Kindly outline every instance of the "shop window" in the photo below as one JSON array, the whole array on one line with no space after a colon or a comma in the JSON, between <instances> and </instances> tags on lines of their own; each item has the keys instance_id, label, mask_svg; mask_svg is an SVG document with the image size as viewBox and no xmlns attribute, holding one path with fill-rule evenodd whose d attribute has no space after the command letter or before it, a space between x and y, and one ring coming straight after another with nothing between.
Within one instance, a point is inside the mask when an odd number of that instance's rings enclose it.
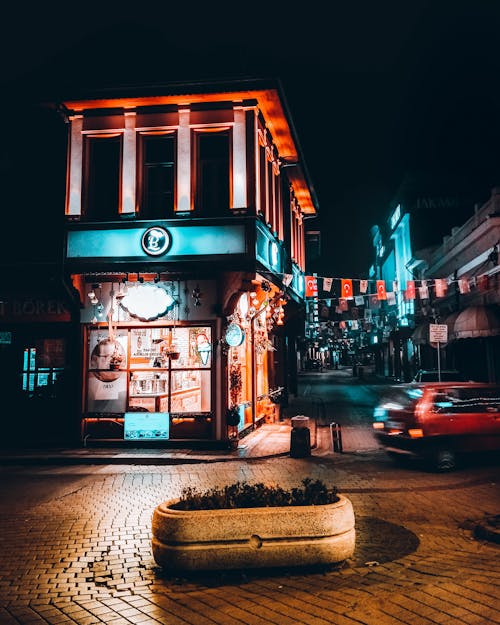
<instances>
[{"instance_id":1,"label":"shop window","mask_svg":"<svg viewBox=\"0 0 500 625\"><path fill-rule=\"evenodd\" d=\"M197 134L196 152L197 156L197 181L196 208L203 216L219 216L228 212L230 199L229 191L230 187L230 157L229 140L230 136L228 132L207 132Z\"/></svg>"},{"instance_id":2,"label":"shop window","mask_svg":"<svg viewBox=\"0 0 500 625\"><path fill-rule=\"evenodd\" d=\"M120 330L112 340L104 330L95 330L90 333L89 354L89 367L87 381L87 411L91 413L118 413L125 412L127 396L127 363L128 341L127 331Z\"/></svg>"},{"instance_id":3,"label":"shop window","mask_svg":"<svg viewBox=\"0 0 500 625\"><path fill-rule=\"evenodd\" d=\"M121 137L88 137L86 145L87 159L86 192L84 196L86 218L90 220L101 220L116 219L118 215L120 191Z\"/></svg>"},{"instance_id":4,"label":"shop window","mask_svg":"<svg viewBox=\"0 0 500 625\"><path fill-rule=\"evenodd\" d=\"M25 347L23 354L23 365L21 379L21 388L27 398L41 398L52 399L57 397L64 371L66 344L64 339L40 339L32 346Z\"/></svg>"},{"instance_id":5,"label":"shop window","mask_svg":"<svg viewBox=\"0 0 500 625\"><path fill-rule=\"evenodd\" d=\"M143 219L162 219L173 216L174 205L175 167L175 140L173 134L163 135L143 136L142 141L143 168L142 173L142 202L140 212Z\"/></svg>"},{"instance_id":6,"label":"shop window","mask_svg":"<svg viewBox=\"0 0 500 625\"><path fill-rule=\"evenodd\" d=\"M184 327L180 328L164 327L118 329L114 341L110 340L106 330L90 330L89 363L87 382L87 413L91 416L109 417L113 414L120 417L126 412L169 413L171 418L170 437L210 437L212 430L212 416L211 327Z\"/></svg>"}]
</instances>

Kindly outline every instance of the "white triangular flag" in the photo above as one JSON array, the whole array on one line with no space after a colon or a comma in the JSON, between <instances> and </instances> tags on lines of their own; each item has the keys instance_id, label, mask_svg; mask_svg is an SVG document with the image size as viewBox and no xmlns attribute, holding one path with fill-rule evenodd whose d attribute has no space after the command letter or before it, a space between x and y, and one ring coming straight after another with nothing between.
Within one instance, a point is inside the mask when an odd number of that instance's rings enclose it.
<instances>
[{"instance_id":1,"label":"white triangular flag","mask_svg":"<svg viewBox=\"0 0 500 625\"><path fill-rule=\"evenodd\" d=\"M390 305L395 305L396 303L396 296L394 292L388 292L386 293L387 299L387 304Z\"/></svg>"}]
</instances>

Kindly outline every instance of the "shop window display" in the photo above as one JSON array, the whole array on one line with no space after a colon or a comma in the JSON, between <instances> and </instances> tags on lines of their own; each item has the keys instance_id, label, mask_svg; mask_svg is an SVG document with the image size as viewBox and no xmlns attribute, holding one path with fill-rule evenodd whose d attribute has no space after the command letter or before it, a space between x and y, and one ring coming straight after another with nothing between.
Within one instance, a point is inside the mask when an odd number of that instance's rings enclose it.
<instances>
[{"instance_id":1,"label":"shop window display","mask_svg":"<svg viewBox=\"0 0 500 625\"><path fill-rule=\"evenodd\" d=\"M199 427L180 427L198 420L203 422L203 436L211 435L211 327L141 327L117 330L112 340L105 330L90 330L89 367L87 383L87 413L98 413L104 417L112 415L119 418L126 412L171 413L171 435L176 438L176 432L181 429L184 435L195 434Z\"/></svg>"},{"instance_id":2,"label":"shop window display","mask_svg":"<svg viewBox=\"0 0 500 625\"><path fill-rule=\"evenodd\" d=\"M126 331L121 330L112 338L102 331L94 331L90 333L89 358L89 370L87 382L87 412L95 412L114 413L125 412L126 406L127 384L127 350L128 336Z\"/></svg>"}]
</instances>

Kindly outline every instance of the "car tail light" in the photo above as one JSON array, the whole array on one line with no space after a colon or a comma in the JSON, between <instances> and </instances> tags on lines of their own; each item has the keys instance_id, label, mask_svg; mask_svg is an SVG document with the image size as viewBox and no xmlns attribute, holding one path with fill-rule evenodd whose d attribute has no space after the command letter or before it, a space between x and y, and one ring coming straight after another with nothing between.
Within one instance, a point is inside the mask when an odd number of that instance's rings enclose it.
<instances>
[{"instance_id":1,"label":"car tail light","mask_svg":"<svg viewBox=\"0 0 500 625\"><path fill-rule=\"evenodd\" d=\"M385 426L383 422L373 422L373 424L372 424L374 429L384 429Z\"/></svg>"},{"instance_id":2,"label":"car tail light","mask_svg":"<svg viewBox=\"0 0 500 625\"><path fill-rule=\"evenodd\" d=\"M413 429L408 429L408 433L411 438L422 438L423 436L423 430L420 428L411 428Z\"/></svg>"},{"instance_id":3,"label":"car tail light","mask_svg":"<svg viewBox=\"0 0 500 625\"><path fill-rule=\"evenodd\" d=\"M425 399L421 399L421 400L417 402L414 413L416 419L418 420L422 418L428 410L429 411L432 407L432 402L429 402L431 401Z\"/></svg>"}]
</instances>

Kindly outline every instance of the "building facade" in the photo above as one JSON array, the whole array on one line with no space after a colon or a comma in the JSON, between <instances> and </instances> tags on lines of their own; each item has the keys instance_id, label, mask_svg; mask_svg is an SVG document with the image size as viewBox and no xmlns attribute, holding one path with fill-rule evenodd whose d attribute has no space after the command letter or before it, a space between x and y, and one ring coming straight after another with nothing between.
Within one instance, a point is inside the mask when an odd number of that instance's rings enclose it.
<instances>
[{"instance_id":1,"label":"building facade","mask_svg":"<svg viewBox=\"0 0 500 625\"><path fill-rule=\"evenodd\" d=\"M499 195L497 189L493 189L490 199L481 206L476 205L473 216L443 233L441 227L433 229L433 224L444 224L446 217L454 224L459 217L449 205L442 206L435 220L432 215L422 215L398 203L392 210L386 223L372 228L372 238L375 256L375 261L370 270L370 278L382 280L393 293L392 299L382 302L371 338L376 353L378 373L408 381L419 368L427 369L446 368L457 369L468 378L480 381L494 381L499 380L498 337L500 333L498 268L499 226ZM447 326L448 341L438 346L430 340L430 324ZM416 203L436 210L438 200ZM422 234L427 226L429 233L426 238Z\"/></svg>"},{"instance_id":2,"label":"building facade","mask_svg":"<svg viewBox=\"0 0 500 625\"><path fill-rule=\"evenodd\" d=\"M279 402L292 384L296 366L295 347L304 296L304 217L316 214L317 204L279 82L247 81L242 83L171 86L148 93L126 93L63 101L58 106L68 125L67 191L65 213L64 276L79 309L81 437L88 443L94 440L161 442L168 444L231 444L266 420L279 419Z\"/></svg>"},{"instance_id":3,"label":"building facade","mask_svg":"<svg viewBox=\"0 0 500 625\"><path fill-rule=\"evenodd\" d=\"M430 294L428 320L421 319L419 335L422 365L434 368L437 360L437 348L429 344L428 321L447 325L448 342L441 350L441 358L445 366L461 371L467 378L479 381L500 382L500 272L499 259L500 237L500 188L493 188L489 199L482 206L476 206L471 217L460 226L454 228L443 239L441 244L423 259L422 275L431 283L443 279L448 287L440 298L433 289Z\"/></svg>"}]
</instances>

